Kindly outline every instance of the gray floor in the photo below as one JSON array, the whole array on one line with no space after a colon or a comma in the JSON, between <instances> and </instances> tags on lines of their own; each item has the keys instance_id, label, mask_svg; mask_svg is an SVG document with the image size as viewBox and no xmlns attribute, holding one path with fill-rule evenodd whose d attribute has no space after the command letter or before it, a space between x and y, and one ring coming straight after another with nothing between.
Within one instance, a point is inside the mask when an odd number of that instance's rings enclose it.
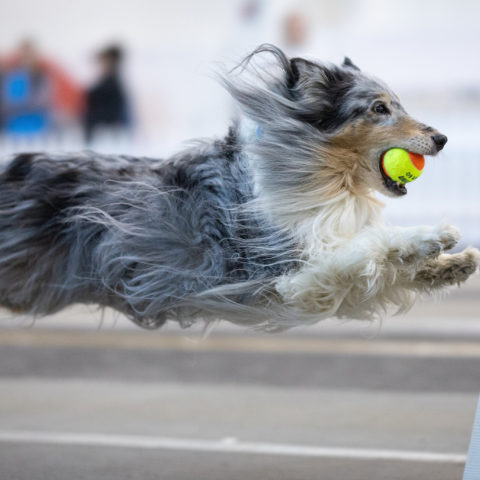
<instances>
[{"instance_id":1,"label":"gray floor","mask_svg":"<svg viewBox=\"0 0 480 480\"><path fill-rule=\"evenodd\" d=\"M244 454L227 455L156 451L137 451L133 450L104 448L100 451L93 447L80 448L18 445L6 445L0 451L0 460L2 472L2 478L14 480L34 479L39 480L75 480L79 479L126 480L225 480L233 479L264 480L365 480L382 479L395 480L418 479L461 479L463 467L456 465L433 464L425 465L421 463L355 461L339 459L326 459L244 455Z\"/></svg>"},{"instance_id":2,"label":"gray floor","mask_svg":"<svg viewBox=\"0 0 480 480\"><path fill-rule=\"evenodd\" d=\"M460 458L467 452L480 383L480 324L476 282L441 304L426 303L407 317L387 320L381 332L372 338L354 324L336 326L329 324L278 336L255 334L222 325L203 342L169 327L165 332L142 333L120 320L97 331L88 324L92 320L83 310L71 310L26 330L16 321L4 320L0 332L0 480L141 479L190 479L361 480L370 479L461 480L463 468ZM211 442L220 448L212 450L186 446L148 448L140 444L144 438L171 441ZM250 445L285 446L285 452L229 451L228 445ZM296 454L295 448L324 447L328 452L320 455ZM412 457L412 453L438 455L439 460ZM62 434L76 435L88 441L68 441ZM114 444L126 438L124 446ZM36 435L58 438L53 441ZM100 435L106 443L94 440Z\"/></svg>"}]
</instances>

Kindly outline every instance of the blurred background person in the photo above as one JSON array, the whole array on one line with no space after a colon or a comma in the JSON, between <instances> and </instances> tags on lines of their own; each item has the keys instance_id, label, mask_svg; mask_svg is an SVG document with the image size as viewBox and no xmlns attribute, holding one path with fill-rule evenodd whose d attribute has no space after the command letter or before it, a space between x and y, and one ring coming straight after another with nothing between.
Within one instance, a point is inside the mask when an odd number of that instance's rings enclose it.
<instances>
[{"instance_id":1,"label":"blurred background person","mask_svg":"<svg viewBox=\"0 0 480 480\"><path fill-rule=\"evenodd\" d=\"M33 135L46 133L50 125L52 104L51 91L51 85L45 69L32 42L25 40L11 57L7 58L4 74L2 78L2 116L4 120L4 129L7 134L21 134Z\"/></svg>"},{"instance_id":2,"label":"blurred background person","mask_svg":"<svg viewBox=\"0 0 480 480\"><path fill-rule=\"evenodd\" d=\"M290 51L297 48L300 52L307 42L308 32L308 23L305 15L299 11L294 11L286 15L284 22L283 40L286 46L290 47Z\"/></svg>"},{"instance_id":3,"label":"blurred background person","mask_svg":"<svg viewBox=\"0 0 480 480\"><path fill-rule=\"evenodd\" d=\"M44 136L50 133L62 133L69 127L77 123L82 109L83 99L82 90L77 84L55 61L40 53L34 42L30 40L23 40L13 53L6 56L3 63L3 74L1 78L1 107L3 122L3 130L7 135L22 136Z\"/></svg>"},{"instance_id":4,"label":"blurred background person","mask_svg":"<svg viewBox=\"0 0 480 480\"><path fill-rule=\"evenodd\" d=\"M130 126L130 119L127 95L121 77L120 71L124 53L121 47L116 45L111 45L101 50L96 57L100 71L98 80L94 84L86 93L86 107L84 121L84 129L85 139L87 143L91 143L98 129L106 127L111 132L118 132L125 133L126 129Z\"/></svg>"}]
</instances>

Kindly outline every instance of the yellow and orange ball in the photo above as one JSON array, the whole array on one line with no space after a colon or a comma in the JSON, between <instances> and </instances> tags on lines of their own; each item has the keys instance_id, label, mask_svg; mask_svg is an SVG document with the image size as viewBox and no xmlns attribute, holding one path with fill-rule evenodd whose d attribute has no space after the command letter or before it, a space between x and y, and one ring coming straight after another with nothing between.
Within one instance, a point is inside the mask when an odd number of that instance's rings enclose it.
<instances>
[{"instance_id":1,"label":"yellow and orange ball","mask_svg":"<svg viewBox=\"0 0 480 480\"><path fill-rule=\"evenodd\" d=\"M423 155L413 153L401 148L392 148L385 152L382 157L382 167L386 175L393 180L404 184L412 181L418 178L423 172L425 160Z\"/></svg>"}]
</instances>

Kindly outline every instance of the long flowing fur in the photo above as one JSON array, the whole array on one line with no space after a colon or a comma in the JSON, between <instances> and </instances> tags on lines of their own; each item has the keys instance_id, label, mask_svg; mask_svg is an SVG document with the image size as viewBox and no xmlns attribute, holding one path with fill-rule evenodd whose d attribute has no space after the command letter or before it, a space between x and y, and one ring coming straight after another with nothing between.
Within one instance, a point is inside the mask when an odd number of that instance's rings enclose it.
<instances>
[{"instance_id":1,"label":"long flowing fur","mask_svg":"<svg viewBox=\"0 0 480 480\"><path fill-rule=\"evenodd\" d=\"M349 60L342 67L327 66L299 58L290 60L274 46L262 46L222 81L242 111L224 140L198 142L167 160L100 155L93 153L53 155L32 153L17 155L4 164L0 173L0 304L13 311L39 315L53 313L73 303L91 303L121 311L144 328L157 328L172 318L185 327L197 319L224 318L236 323L273 330L311 323L332 316L369 319L392 307L405 310L419 295L465 280L478 266L478 254L473 249L453 256L439 255L458 241L458 232L449 226L397 229L385 227L381 217L382 206L372 191L401 192L401 188L385 181L378 168L378 154L393 145L425 153L434 153L433 130L407 116L394 95L384 84L360 72ZM391 119L372 118L370 102L388 97L392 110ZM254 65L256 58L266 54L275 60L265 68Z\"/></svg>"}]
</instances>

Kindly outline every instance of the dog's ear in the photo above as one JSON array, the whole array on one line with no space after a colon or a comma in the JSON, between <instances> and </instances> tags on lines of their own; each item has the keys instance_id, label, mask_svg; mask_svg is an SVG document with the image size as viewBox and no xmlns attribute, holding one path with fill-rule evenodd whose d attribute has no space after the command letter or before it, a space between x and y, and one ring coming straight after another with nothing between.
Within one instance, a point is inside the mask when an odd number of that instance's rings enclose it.
<instances>
[{"instance_id":1,"label":"dog's ear","mask_svg":"<svg viewBox=\"0 0 480 480\"><path fill-rule=\"evenodd\" d=\"M290 60L290 73L287 78L288 82L288 86L291 90L303 83L313 85L309 80L311 79L321 84L326 88L333 86L344 80L347 75L345 71L333 65L330 66L322 64L318 64L302 58L294 58Z\"/></svg>"},{"instance_id":2,"label":"dog's ear","mask_svg":"<svg viewBox=\"0 0 480 480\"><path fill-rule=\"evenodd\" d=\"M348 57L344 57L344 60L342 66L349 68L360 71L360 68L354 64L350 58Z\"/></svg>"},{"instance_id":3,"label":"dog's ear","mask_svg":"<svg viewBox=\"0 0 480 480\"><path fill-rule=\"evenodd\" d=\"M287 79L288 84L288 88L294 88L302 78L312 75L319 67L318 65L303 58L298 57L290 59L290 70L289 75Z\"/></svg>"}]
</instances>

